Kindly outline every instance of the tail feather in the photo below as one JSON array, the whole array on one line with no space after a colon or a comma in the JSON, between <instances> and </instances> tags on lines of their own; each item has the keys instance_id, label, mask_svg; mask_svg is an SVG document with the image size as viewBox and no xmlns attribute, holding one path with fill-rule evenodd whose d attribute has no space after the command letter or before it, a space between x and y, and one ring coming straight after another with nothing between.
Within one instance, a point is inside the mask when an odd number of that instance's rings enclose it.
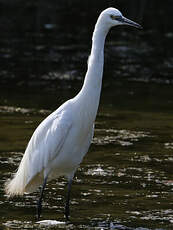
<instances>
[{"instance_id":1,"label":"tail feather","mask_svg":"<svg viewBox=\"0 0 173 230\"><path fill-rule=\"evenodd\" d=\"M27 182L27 168L25 163L27 163L25 159L25 157L23 157L23 158L16 173L15 173L13 178L5 183L5 191L9 196L22 195L23 195L25 191L25 187Z\"/></svg>"},{"instance_id":2,"label":"tail feather","mask_svg":"<svg viewBox=\"0 0 173 230\"><path fill-rule=\"evenodd\" d=\"M43 170L36 172L38 171L34 171L32 174L32 165L33 164L29 163L29 158L27 154L25 153L17 171L14 175L14 177L10 180L5 183L5 190L6 194L12 197L17 195L18 196L23 195L25 192L28 193L34 192L42 183L44 178L43 171Z\"/></svg>"}]
</instances>

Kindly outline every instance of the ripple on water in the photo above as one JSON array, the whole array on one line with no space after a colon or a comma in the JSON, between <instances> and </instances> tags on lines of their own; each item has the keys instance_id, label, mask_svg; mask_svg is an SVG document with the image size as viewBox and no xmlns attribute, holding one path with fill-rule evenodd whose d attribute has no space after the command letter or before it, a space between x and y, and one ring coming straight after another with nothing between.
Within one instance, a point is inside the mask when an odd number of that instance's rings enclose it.
<instances>
[{"instance_id":1,"label":"ripple on water","mask_svg":"<svg viewBox=\"0 0 173 230\"><path fill-rule=\"evenodd\" d=\"M21 161L23 154L24 153L18 152L11 152L5 153L7 152L2 152L0 158L0 167L4 170L5 170L5 174L9 174L10 173L6 171L7 168L9 168L9 166L18 166L20 161ZM10 174L12 172L11 170Z\"/></svg>"},{"instance_id":2,"label":"ripple on water","mask_svg":"<svg viewBox=\"0 0 173 230\"><path fill-rule=\"evenodd\" d=\"M117 221L118 222L99 222L97 226L98 227L93 228L95 229L97 228L103 230L103 229L107 229L114 230L112 229L121 230L150 230L152 229L142 227L132 228L133 227L128 227L122 224ZM163 229L158 229L161 230Z\"/></svg>"},{"instance_id":3,"label":"ripple on water","mask_svg":"<svg viewBox=\"0 0 173 230\"><path fill-rule=\"evenodd\" d=\"M12 221L8 221L5 223L3 223L4 227L5 225L6 227L12 229L10 228L15 229L21 229L19 228L28 229L33 229L33 225L31 221L26 221L22 222L24 221L13 220Z\"/></svg>"},{"instance_id":4,"label":"ripple on water","mask_svg":"<svg viewBox=\"0 0 173 230\"><path fill-rule=\"evenodd\" d=\"M25 108L10 106L0 106L0 113L5 114L21 113L22 114L42 114L46 115L50 113L52 111L43 109L38 110L30 108Z\"/></svg>"},{"instance_id":5,"label":"ripple on water","mask_svg":"<svg viewBox=\"0 0 173 230\"><path fill-rule=\"evenodd\" d=\"M148 132L138 131L123 130L109 129L97 129L95 130L96 134L96 137L94 137L93 142L94 144L99 145L114 144L118 144L122 146L129 146L134 144L132 143L139 141L139 139L147 137L149 137L149 133ZM105 135L108 133L110 135Z\"/></svg>"},{"instance_id":6,"label":"ripple on water","mask_svg":"<svg viewBox=\"0 0 173 230\"><path fill-rule=\"evenodd\" d=\"M164 145L166 149L171 149L172 151L173 147L173 142L169 143L165 143ZM172 160L173 162L173 157Z\"/></svg>"},{"instance_id":7,"label":"ripple on water","mask_svg":"<svg viewBox=\"0 0 173 230\"><path fill-rule=\"evenodd\" d=\"M111 176L115 175L114 168L112 167L107 167L106 169L104 165L104 169L99 163L99 165L95 165L93 169L93 165L90 167L89 168L85 173L85 175L97 176L101 176L105 177L107 176Z\"/></svg>"},{"instance_id":8,"label":"ripple on water","mask_svg":"<svg viewBox=\"0 0 173 230\"><path fill-rule=\"evenodd\" d=\"M4 226L11 229L44 229L56 227L57 228L66 229L68 227L70 229L74 228L73 227L73 224L67 224L66 222L54 220L44 220L36 222L28 221L23 221L11 220L13 221L8 221L5 223L3 223Z\"/></svg>"},{"instance_id":9,"label":"ripple on water","mask_svg":"<svg viewBox=\"0 0 173 230\"><path fill-rule=\"evenodd\" d=\"M171 209L167 209L169 210L152 210L152 213L151 211L147 211L141 212L142 216L141 215L140 219L145 220L154 221L152 220L157 221L155 220L160 221L166 221L170 223L173 223L173 210Z\"/></svg>"}]
</instances>

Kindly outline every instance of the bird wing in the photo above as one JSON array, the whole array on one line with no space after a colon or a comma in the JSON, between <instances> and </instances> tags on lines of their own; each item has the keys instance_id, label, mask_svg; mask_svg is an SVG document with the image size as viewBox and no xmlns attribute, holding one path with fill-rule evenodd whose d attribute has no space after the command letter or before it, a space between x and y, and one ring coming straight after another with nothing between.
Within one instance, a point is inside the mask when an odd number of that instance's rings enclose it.
<instances>
[{"instance_id":1,"label":"bird wing","mask_svg":"<svg viewBox=\"0 0 173 230\"><path fill-rule=\"evenodd\" d=\"M47 167L48 163L54 159L59 153L67 137L69 132L72 125L72 122L70 118L65 112L61 112L57 114L55 113L56 111L55 112L48 116L38 127L35 131L29 142L29 143L25 152L25 157L27 158L28 172L28 176L29 176L27 181L29 181L37 174Z\"/></svg>"}]
</instances>

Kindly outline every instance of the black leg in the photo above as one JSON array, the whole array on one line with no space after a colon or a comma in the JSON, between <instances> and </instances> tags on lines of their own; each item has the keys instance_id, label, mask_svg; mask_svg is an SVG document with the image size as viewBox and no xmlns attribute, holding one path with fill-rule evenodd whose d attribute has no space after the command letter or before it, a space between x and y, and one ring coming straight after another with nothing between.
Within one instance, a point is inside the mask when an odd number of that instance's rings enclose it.
<instances>
[{"instance_id":1,"label":"black leg","mask_svg":"<svg viewBox=\"0 0 173 230\"><path fill-rule=\"evenodd\" d=\"M47 176L44 180L41 190L40 197L38 201L37 208L37 220L39 221L42 209L42 203L43 195L47 180Z\"/></svg>"},{"instance_id":2,"label":"black leg","mask_svg":"<svg viewBox=\"0 0 173 230\"><path fill-rule=\"evenodd\" d=\"M68 181L68 188L66 201L65 210L65 216L67 221L69 221L70 209L69 208L70 196L72 181L72 179Z\"/></svg>"}]
</instances>

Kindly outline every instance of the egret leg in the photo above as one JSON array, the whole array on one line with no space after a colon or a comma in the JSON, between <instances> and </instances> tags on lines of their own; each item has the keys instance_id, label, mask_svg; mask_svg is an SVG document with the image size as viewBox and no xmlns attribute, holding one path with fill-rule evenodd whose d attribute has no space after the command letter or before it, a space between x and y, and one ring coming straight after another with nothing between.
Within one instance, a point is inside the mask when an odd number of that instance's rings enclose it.
<instances>
[{"instance_id":1,"label":"egret leg","mask_svg":"<svg viewBox=\"0 0 173 230\"><path fill-rule=\"evenodd\" d=\"M65 210L65 216L67 221L69 221L70 210L69 206L70 200L71 187L72 183L72 179L71 178L68 182L68 188L66 201Z\"/></svg>"},{"instance_id":2,"label":"egret leg","mask_svg":"<svg viewBox=\"0 0 173 230\"><path fill-rule=\"evenodd\" d=\"M44 180L41 190L40 197L38 201L37 208L37 220L39 221L42 209L42 203L43 195L47 180L47 176Z\"/></svg>"}]
</instances>

